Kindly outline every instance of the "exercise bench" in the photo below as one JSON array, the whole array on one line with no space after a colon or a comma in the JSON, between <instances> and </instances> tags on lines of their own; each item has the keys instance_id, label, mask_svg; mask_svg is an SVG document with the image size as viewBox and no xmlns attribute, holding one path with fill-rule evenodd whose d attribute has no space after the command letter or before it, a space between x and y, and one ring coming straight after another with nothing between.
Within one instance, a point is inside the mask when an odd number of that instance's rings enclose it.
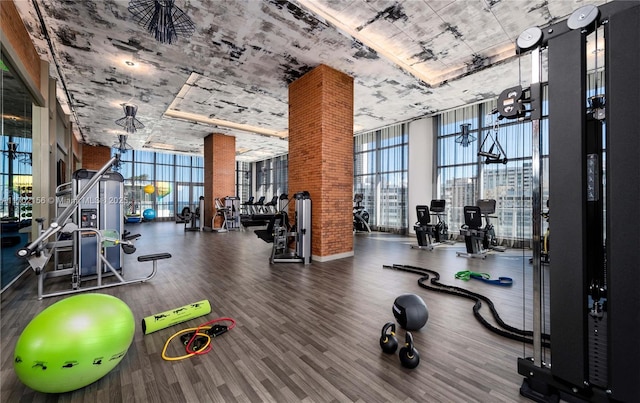
<instances>
[{"instance_id":1,"label":"exercise bench","mask_svg":"<svg viewBox=\"0 0 640 403\"><path fill-rule=\"evenodd\" d=\"M172 255L168 253L157 253L155 254L143 255L138 257L137 260L140 262L144 262L153 261L153 268L151 274L147 277L138 281L144 282L154 277L157 271L157 260L167 259L172 257Z\"/></svg>"}]
</instances>

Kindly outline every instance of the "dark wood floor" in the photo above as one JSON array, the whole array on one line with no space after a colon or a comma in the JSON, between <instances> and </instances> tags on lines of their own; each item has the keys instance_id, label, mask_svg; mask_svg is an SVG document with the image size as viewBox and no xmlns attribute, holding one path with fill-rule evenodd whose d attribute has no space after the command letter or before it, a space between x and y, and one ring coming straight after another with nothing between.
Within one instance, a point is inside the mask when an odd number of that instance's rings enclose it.
<instances>
[{"instance_id":1,"label":"dark wood floor","mask_svg":"<svg viewBox=\"0 0 640 403\"><path fill-rule=\"evenodd\" d=\"M144 223L130 229L141 233L136 254L126 256L125 273L128 278L144 275L150 268L150 263L137 263L135 257L146 253L171 252L173 259L159 261L159 274L150 282L100 290L127 302L137 321L135 338L122 362L102 379L78 391L57 395L38 394L22 384L13 371L13 349L22 330L37 313L64 297L37 299L35 275L31 272L1 296L1 369L0 402L257 402L375 402L394 401L461 402L528 402L518 394L522 378L516 371L516 358L530 355L530 346L495 335L482 327L472 316L473 301L419 288L416 275L381 268L383 264L408 264L440 271L444 283L461 286L491 297L504 321L521 329L530 316L529 290L530 286L529 251L515 250L490 255L485 261L456 257L455 252L464 250L464 244L436 248L433 252L409 248L413 238L379 233L355 235L355 257L304 266L296 263L269 264L270 245L257 238L252 231L220 233L183 232L183 226L172 223ZM380 330L385 322L393 320L392 305L395 298L402 293L416 293L424 299L430 312L426 327L412 333L422 361L414 371L401 368L397 355L385 355L379 347ZM235 319L238 327L214 341L213 352L177 362L163 361L160 353L167 338L178 331L224 315ZM211 314L145 336L139 326L141 318L204 299L212 304ZM483 271L494 277L507 276L514 279L513 287L498 287L474 280L465 283L452 277L459 270ZM55 287L57 281L66 286L66 279L51 279Z\"/></svg>"}]
</instances>

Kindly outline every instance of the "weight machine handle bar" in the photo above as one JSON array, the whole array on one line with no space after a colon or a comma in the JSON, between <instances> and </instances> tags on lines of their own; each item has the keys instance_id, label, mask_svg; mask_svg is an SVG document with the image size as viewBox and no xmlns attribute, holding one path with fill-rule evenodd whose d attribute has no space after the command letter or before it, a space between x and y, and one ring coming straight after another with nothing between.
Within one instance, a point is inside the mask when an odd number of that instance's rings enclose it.
<instances>
[{"instance_id":1,"label":"weight machine handle bar","mask_svg":"<svg viewBox=\"0 0 640 403\"><path fill-rule=\"evenodd\" d=\"M73 214L76 208L80 202L93 187L104 175L119 159L120 155L116 154L100 169L80 191L76 197L71 200L71 202L60 215L53 219L49 227L45 230L32 242L28 245L16 251L16 256L23 258L27 258L40 250L45 240L59 231Z\"/></svg>"}]
</instances>

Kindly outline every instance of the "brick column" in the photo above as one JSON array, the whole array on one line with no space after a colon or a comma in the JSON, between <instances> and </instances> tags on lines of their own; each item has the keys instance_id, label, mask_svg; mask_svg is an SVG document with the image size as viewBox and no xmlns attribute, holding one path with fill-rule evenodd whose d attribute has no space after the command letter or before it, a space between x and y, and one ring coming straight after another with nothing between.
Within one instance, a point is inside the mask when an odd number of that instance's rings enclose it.
<instances>
[{"instance_id":1,"label":"brick column","mask_svg":"<svg viewBox=\"0 0 640 403\"><path fill-rule=\"evenodd\" d=\"M43 85L41 77L45 73L48 77L48 69L43 72L42 69L41 59L35 47L15 5L15 1L3 1L0 1L0 35L2 38L4 51L15 58L14 62L18 64L18 70L23 70L26 75L26 84L30 89L34 89L40 94L45 93L47 86Z\"/></svg>"},{"instance_id":2,"label":"brick column","mask_svg":"<svg viewBox=\"0 0 640 403\"><path fill-rule=\"evenodd\" d=\"M85 144L82 144L82 168L96 171L102 168L106 162L108 162L111 158L111 148L104 146L93 146Z\"/></svg>"},{"instance_id":3,"label":"brick column","mask_svg":"<svg viewBox=\"0 0 640 403\"><path fill-rule=\"evenodd\" d=\"M325 65L321 65L289 85L289 121L288 192L290 197L297 192L307 190L310 194L312 202L312 259L319 261L333 260L353 255L352 197L353 191L353 78Z\"/></svg>"},{"instance_id":4,"label":"brick column","mask_svg":"<svg viewBox=\"0 0 640 403\"><path fill-rule=\"evenodd\" d=\"M222 199L227 196L235 196L235 137L217 133L213 133L204 138L204 193L205 201L204 226L208 227L212 226L212 219L216 213L214 199L218 198Z\"/></svg>"}]
</instances>

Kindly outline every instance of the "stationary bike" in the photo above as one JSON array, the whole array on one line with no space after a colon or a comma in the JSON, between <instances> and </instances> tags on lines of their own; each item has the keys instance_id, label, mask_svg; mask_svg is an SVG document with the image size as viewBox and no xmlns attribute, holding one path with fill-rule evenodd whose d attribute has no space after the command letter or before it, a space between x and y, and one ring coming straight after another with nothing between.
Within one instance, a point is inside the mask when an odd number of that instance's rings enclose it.
<instances>
[{"instance_id":1,"label":"stationary bike","mask_svg":"<svg viewBox=\"0 0 640 403\"><path fill-rule=\"evenodd\" d=\"M358 193L354 195L354 201L356 204L353 208L353 230L356 232L366 232L370 233L371 231L369 224L369 214L362 205L363 197L363 193Z\"/></svg>"},{"instance_id":2,"label":"stationary bike","mask_svg":"<svg viewBox=\"0 0 640 403\"><path fill-rule=\"evenodd\" d=\"M434 232L433 230L434 239L436 243L446 243L448 236L448 226L443 217L445 210L445 200L441 199L433 199L430 204L430 212L437 218L437 222L434 226Z\"/></svg>"},{"instance_id":3,"label":"stationary bike","mask_svg":"<svg viewBox=\"0 0 640 403\"><path fill-rule=\"evenodd\" d=\"M466 252L456 252L457 256L484 259L489 250L500 252L504 252L506 248L499 245L496 236L494 227L490 220L490 214L495 213L496 200L492 199L479 199L475 206L464 206L463 208L465 223L460 230L460 234L464 236L465 240ZM482 217L485 221L485 225L482 224Z\"/></svg>"},{"instance_id":4,"label":"stationary bike","mask_svg":"<svg viewBox=\"0 0 640 403\"><path fill-rule=\"evenodd\" d=\"M498 244L494 226L490 220L490 214L495 214L496 203L496 199L479 199L476 204L481 208L481 213L485 220L485 225L483 229L484 233L484 237L482 241L482 245L484 249L489 249L500 252L504 252L506 249Z\"/></svg>"},{"instance_id":5,"label":"stationary bike","mask_svg":"<svg viewBox=\"0 0 640 403\"><path fill-rule=\"evenodd\" d=\"M448 226L442 217L445 210L445 200L439 199L435 199L431 201L430 207L425 205L416 205L416 213L418 220L414 226L418 243L418 245L410 245L413 248L432 250L435 246L447 243L448 231ZM431 216L437 217L437 222L434 224L431 223Z\"/></svg>"}]
</instances>

